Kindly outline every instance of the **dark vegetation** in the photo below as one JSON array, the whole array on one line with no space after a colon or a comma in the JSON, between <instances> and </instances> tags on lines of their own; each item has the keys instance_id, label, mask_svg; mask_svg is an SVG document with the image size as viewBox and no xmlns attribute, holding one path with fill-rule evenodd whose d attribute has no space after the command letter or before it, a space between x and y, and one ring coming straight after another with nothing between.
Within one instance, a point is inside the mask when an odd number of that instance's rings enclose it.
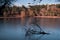
<instances>
[{"instance_id":1,"label":"dark vegetation","mask_svg":"<svg viewBox=\"0 0 60 40\"><path fill-rule=\"evenodd\" d=\"M16 1L14 0L0 0L0 16L2 16L5 8L6 6L10 6L11 3L12 5L12 2Z\"/></svg>"},{"instance_id":2,"label":"dark vegetation","mask_svg":"<svg viewBox=\"0 0 60 40\"><path fill-rule=\"evenodd\" d=\"M6 13L5 15L8 15L9 16L11 14L11 12L18 12L20 14L21 11L25 9L25 11L27 11L27 8L23 6L22 7L18 7L13 5L13 7L10 6L16 1L18 0L0 0L0 16L3 16L5 11ZM31 9L33 9L35 15L37 15L39 13L40 9L44 8L47 9L47 7L45 5L35 5L35 6L30 6ZM60 8L60 4L57 5L57 8ZM39 3L44 0L38 0ZM56 0L56 2L60 2L60 0ZM60 14L58 12L60 11L56 11L56 13ZM37 1L37 0L33 0L34 3L35 3L35 1ZM48 12L48 15L49 15L49 12L51 12L52 15L52 12L50 11ZM17 15L13 13L12 15ZM29 5L30 3L28 3ZM8 13L8 12L10 12ZM26 14L28 14L26 13ZM9 13L10 13L10 14ZM37 13L37 14L36 13ZM47 13L46 14L47 14Z\"/></svg>"}]
</instances>

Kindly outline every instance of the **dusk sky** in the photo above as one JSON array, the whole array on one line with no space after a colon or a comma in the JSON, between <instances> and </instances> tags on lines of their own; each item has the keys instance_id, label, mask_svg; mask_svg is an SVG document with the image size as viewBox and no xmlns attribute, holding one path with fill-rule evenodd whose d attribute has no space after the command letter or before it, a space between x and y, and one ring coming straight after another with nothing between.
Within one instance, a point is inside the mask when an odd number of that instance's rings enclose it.
<instances>
[{"instance_id":1,"label":"dusk sky","mask_svg":"<svg viewBox=\"0 0 60 40\"><path fill-rule=\"evenodd\" d=\"M31 2L30 6L31 5L39 4L38 2L40 1L38 0L33 4L32 3L35 1L31 0L18 0L13 4L19 6L23 5L27 6L29 2L30 4ZM56 0L42 0L40 4L51 4L55 4L60 3L55 1Z\"/></svg>"}]
</instances>

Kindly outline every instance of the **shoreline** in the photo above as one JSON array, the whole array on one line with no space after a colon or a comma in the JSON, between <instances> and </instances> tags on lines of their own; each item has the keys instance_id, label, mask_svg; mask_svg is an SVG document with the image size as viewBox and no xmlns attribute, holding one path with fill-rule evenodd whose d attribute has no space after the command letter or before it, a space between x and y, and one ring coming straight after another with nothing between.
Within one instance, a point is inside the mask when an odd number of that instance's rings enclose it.
<instances>
[{"instance_id":1,"label":"shoreline","mask_svg":"<svg viewBox=\"0 0 60 40\"><path fill-rule=\"evenodd\" d=\"M32 17L41 18L60 18L60 16L34 16ZM24 17L0 17L1 18L26 18Z\"/></svg>"},{"instance_id":2,"label":"shoreline","mask_svg":"<svg viewBox=\"0 0 60 40\"><path fill-rule=\"evenodd\" d=\"M46 18L60 18L60 16L33 16L35 17Z\"/></svg>"}]
</instances>

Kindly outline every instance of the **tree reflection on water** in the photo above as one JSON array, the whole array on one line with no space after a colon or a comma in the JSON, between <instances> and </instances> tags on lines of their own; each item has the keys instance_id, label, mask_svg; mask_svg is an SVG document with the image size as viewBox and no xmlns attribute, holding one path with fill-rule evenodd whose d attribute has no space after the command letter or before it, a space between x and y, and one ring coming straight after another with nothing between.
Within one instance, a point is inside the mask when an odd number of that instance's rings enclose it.
<instances>
[{"instance_id":1,"label":"tree reflection on water","mask_svg":"<svg viewBox=\"0 0 60 40\"><path fill-rule=\"evenodd\" d=\"M51 19L47 18L49 19L45 18L47 19L43 18L35 18L31 17L29 18L7 18L3 19L5 18L1 19L0 20L0 36L1 34L0 38L3 39L1 38L5 39L3 38L9 39L13 38L13 39L26 40L56 40L54 39L59 40L60 40L60 31L59 33L60 28L59 30L60 26L60 21L59 23L60 19ZM50 33L50 35L44 34L40 34L37 32L42 32L43 31L49 33ZM30 34L26 36L28 29L30 32ZM58 35L59 37L57 37ZM32 31L32 29L33 29L33 30ZM41 31L41 29L42 29L42 30ZM33 34L32 35L32 33L33 33Z\"/></svg>"}]
</instances>

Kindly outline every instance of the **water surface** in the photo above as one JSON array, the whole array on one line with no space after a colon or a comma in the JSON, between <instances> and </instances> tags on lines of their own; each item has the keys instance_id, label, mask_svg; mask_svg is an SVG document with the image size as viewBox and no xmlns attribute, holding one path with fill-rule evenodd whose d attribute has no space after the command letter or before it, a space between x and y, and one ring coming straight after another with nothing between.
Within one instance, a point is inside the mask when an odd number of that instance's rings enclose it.
<instances>
[{"instance_id":1,"label":"water surface","mask_svg":"<svg viewBox=\"0 0 60 40\"><path fill-rule=\"evenodd\" d=\"M0 21L0 40L14 40L12 39L17 40L60 40L60 31L59 33L60 29L60 19L56 18L55 19L51 18L33 18L29 17L31 18L11 18L5 19L1 18ZM42 29L43 30L48 33L51 33L48 35L40 35L42 34L36 35L36 34L29 36L26 37L25 35L26 31L25 29L27 29L31 27L31 24L35 24L33 23L37 23Z\"/></svg>"}]
</instances>

